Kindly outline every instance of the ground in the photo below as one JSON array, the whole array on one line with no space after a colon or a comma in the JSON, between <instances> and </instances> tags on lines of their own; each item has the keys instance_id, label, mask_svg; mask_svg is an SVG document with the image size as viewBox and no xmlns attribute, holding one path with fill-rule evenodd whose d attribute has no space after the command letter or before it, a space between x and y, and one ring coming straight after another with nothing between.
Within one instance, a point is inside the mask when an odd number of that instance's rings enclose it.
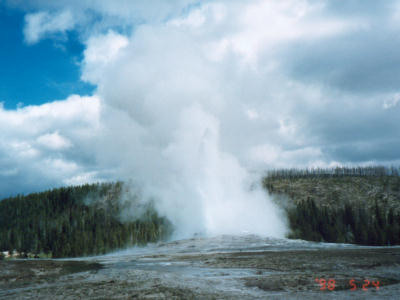
<instances>
[{"instance_id":1,"label":"ground","mask_svg":"<svg viewBox=\"0 0 400 300\"><path fill-rule=\"evenodd\" d=\"M231 247L225 252L223 248L203 250L198 247L198 240L190 244L168 244L168 251L144 250L132 253L128 252L111 256L83 258L76 260L10 260L0 261L0 299L7 299L167 299L362 299L396 299L400 293L400 247L305 247L248 247L243 249ZM328 283L324 285L321 279L325 279Z\"/></svg>"}]
</instances>

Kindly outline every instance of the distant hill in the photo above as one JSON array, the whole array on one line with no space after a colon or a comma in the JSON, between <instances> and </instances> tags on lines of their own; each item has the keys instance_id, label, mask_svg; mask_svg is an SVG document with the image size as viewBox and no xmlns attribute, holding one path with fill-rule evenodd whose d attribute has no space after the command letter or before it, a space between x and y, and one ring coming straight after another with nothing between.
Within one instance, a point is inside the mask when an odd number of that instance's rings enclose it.
<instances>
[{"instance_id":1,"label":"distant hill","mask_svg":"<svg viewBox=\"0 0 400 300\"><path fill-rule=\"evenodd\" d=\"M295 169L270 171L263 180L263 184L278 204L286 210L291 230L290 237L316 241L355 243L365 245L391 245L400 244L400 177L398 168L371 167L363 168L345 168L301 170Z\"/></svg>"},{"instance_id":2,"label":"distant hill","mask_svg":"<svg viewBox=\"0 0 400 300\"><path fill-rule=\"evenodd\" d=\"M131 205L135 203L134 196L128 193L123 197L132 197L120 202L121 193L125 190L122 182L112 183L94 184L54 189L49 191L22 196L17 196L0 201L0 251L9 251L15 250L23 254L31 253L37 255L55 257L72 257L88 255L101 254L128 246L166 239L172 231L171 224L165 219L159 217L151 205L136 207L142 211L139 219L130 218L123 214L127 210L135 209Z\"/></svg>"}]
</instances>

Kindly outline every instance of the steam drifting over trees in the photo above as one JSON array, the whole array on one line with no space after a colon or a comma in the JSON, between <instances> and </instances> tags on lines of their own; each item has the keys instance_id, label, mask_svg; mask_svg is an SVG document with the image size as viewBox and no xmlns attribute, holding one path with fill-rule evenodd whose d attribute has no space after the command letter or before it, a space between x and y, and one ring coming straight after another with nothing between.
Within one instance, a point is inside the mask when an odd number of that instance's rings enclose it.
<instances>
[{"instance_id":1,"label":"steam drifting over trees","mask_svg":"<svg viewBox=\"0 0 400 300\"><path fill-rule=\"evenodd\" d=\"M148 242L153 242L167 238L171 232L171 225L166 219L160 218L150 204L143 208L143 215L139 218L129 220L122 222L120 216L124 208L119 200L123 191L123 183L112 183L96 184L54 189L50 191L5 199L0 202L0 251L11 251L15 250L19 253L45 254L55 257L72 257L88 255L101 254L131 245L144 244Z\"/></svg>"}]
</instances>

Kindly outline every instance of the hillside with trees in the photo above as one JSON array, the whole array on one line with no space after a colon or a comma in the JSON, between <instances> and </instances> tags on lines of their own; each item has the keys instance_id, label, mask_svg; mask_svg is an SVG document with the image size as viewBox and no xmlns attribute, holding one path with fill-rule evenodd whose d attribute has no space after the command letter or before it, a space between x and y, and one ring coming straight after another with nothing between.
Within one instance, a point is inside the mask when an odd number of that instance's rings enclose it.
<instances>
[{"instance_id":1,"label":"hillside with trees","mask_svg":"<svg viewBox=\"0 0 400 300\"><path fill-rule=\"evenodd\" d=\"M364 245L400 245L400 173L398 168L371 167L361 168L353 168L317 169L300 170L296 169L270 171L263 180L263 185L275 199L276 203L286 210L291 231L289 237L315 241L320 241L346 243L352 243Z\"/></svg>"},{"instance_id":2,"label":"hillside with trees","mask_svg":"<svg viewBox=\"0 0 400 300\"><path fill-rule=\"evenodd\" d=\"M135 197L125 191L122 182L112 183L94 184L54 189L49 191L8 198L0 201L0 251L16 251L24 255L28 253L39 254L49 257L73 257L100 254L133 245L138 245L165 239L169 236L172 230L171 225L166 219L159 217L150 204L141 207L141 218L130 218L121 214L133 207L124 205L135 203ZM125 197L132 197L127 201L120 201L123 192Z\"/></svg>"},{"instance_id":3,"label":"hillside with trees","mask_svg":"<svg viewBox=\"0 0 400 300\"><path fill-rule=\"evenodd\" d=\"M0 201L0 259L4 258L1 251L16 251L23 256L29 253L38 257L72 257L101 254L126 247L169 239L173 229L171 223L165 218L158 216L151 203L141 204L138 194L134 194L125 184L118 182L59 188L39 193L7 198ZM305 170L272 170L263 178L263 185L273 197L274 201L286 211L291 231L289 237L315 241L350 243L365 245L400 245L400 171L395 168L369 167L364 168L309 169Z\"/></svg>"}]
</instances>

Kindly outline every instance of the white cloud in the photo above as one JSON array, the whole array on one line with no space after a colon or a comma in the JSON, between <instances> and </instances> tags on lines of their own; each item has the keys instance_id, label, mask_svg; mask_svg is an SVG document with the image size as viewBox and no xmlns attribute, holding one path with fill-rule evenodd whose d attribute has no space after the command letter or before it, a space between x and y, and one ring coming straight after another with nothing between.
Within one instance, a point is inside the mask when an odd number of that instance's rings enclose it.
<instances>
[{"instance_id":1,"label":"white cloud","mask_svg":"<svg viewBox=\"0 0 400 300\"><path fill-rule=\"evenodd\" d=\"M65 100L57 101L37 106L30 106L19 108L15 110L6 110L0 107L0 175L1 179L0 186L3 195L19 192L39 190L62 184L64 182L85 183L85 181L78 182L77 178L90 178L86 175L91 168L97 170L97 166L86 159L93 155L93 140L98 136L101 129L99 124L100 112L100 100L96 97L82 97L74 95ZM96 171L92 171L91 179L95 178Z\"/></svg>"},{"instance_id":2,"label":"white cloud","mask_svg":"<svg viewBox=\"0 0 400 300\"><path fill-rule=\"evenodd\" d=\"M238 8L240 11L235 13L232 19L237 23L234 31L221 41L222 45L229 44L233 50L241 54L247 62L254 64L259 55L268 52L275 51L277 47L283 43L288 43L300 39L304 41L330 36L357 29L362 25L357 21L351 21L335 17L321 17L324 7L323 5L308 1L286 0L284 1L253 1Z\"/></svg>"},{"instance_id":3,"label":"white cloud","mask_svg":"<svg viewBox=\"0 0 400 300\"><path fill-rule=\"evenodd\" d=\"M249 159L248 150L259 146L259 140L268 139L273 148L283 152L290 151L290 163L296 164L295 155L303 156L302 152L287 149L317 149L315 154L326 146L317 140L321 137L308 125L316 112L322 115L339 114L338 103L354 102L357 97L340 95L339 100L333 101L330 96L331 90L326 90L324 85L301 83L287 75L282 68L287 49L299 42L310 43L370 30L368 16L344 16L329 12L330 4L310 1L223 1L205 2L189 7L194 1L172 1L167 4L158 1L153 3L116 1L111 4L106 1L99 1L95 7L88 1L43 1L31 3L31 8L38 8L39 12L27 14L25 32L28 40L34 42L52 33L65 31L78 26L86 26L88 30L82 30L86 48L82 65L82 79L97 85L99 94L114 111L112 115L118 119L126 118L125 135L129 127L135 128L129 135L137 149L143 141L150 148L157 144L160 148L151 150L156 153L168 145L177 126L182 109L195 104L221 121L221 145L243 160ZM36 145L48 144L54 150L72 150L74 143L69 137L43 123L24 129L37 136ZM46 119L58 118L60 123L66 115L81 115L78 108L68 100L61 116L47 106L26 108L25 117L13 118L11 113L7 115L9 124L24 125L26 116L43 115ZM132 34L122 33L106 28L116 25L132 26ZM384 109L395 107L397 102L393 100L384 100ZM90 20L88 10L98 14L100 22ZM108 161L107 154L101 152L99 156ZM109 116L110 128L117 127ZM71 14L80 16L71 21ZM79 122L84 121L88 116L81 116ZM76 131L85 131L84 126Z\"/></svg>"},{"instance_id":4,"label":"white cloud","mask_svg":"<svg viewBox=\"0 0 400 300\"><path fill-rule=\"evenodd\" d=\"M43 167L50 173L54 173L58 177L60 173L63 174L69 174L77 172L79 168L75 162L71 162L60 159L55 158L52 158L48 159L44 159L43 163Z\"/></svg>"},{"instance_id":5,"label":"white cloud","mask_svg":"<svg viewBox=\"0 0 400 300\"><path fill-rule=\"evenodd\" d=\"M58 33L63 33L74 28L76 20L76 16L75 16L68 10L54 12L42 11L35 13L27 14L25 17L25 23L24 32L25 40L28 44L32 44L36 43L41 39L53 34Z\"/></svg>"},{"instance_id":6,"label":"white cloud","mask_svg":"<svg viewBox=\"0 0 400 300\"><path fill-rule=\"evenodd\" d=\"M128 27L145 22L152 22L161 23L175 16L180 15L184 12L192 5L197 4L198 0L171 0L167 1L161 0L144 1L108 0L98 0L94 2L93 0L32 0L28 1L7 1L9 6L14 7L18 7L28 11L25 20L24 32L25 40L28 44L34 44L44 38L63 35L67 30L78 29L84 37L89 37L94 33L98 34L103 33L111 28L120 27Z\"/></svg>"},{"instance_id":7,"label":"white cloud","mask_svg":"<svg viewBox=\"0 0 400 300\"><path fill-rule=\"evenodd\" d=\"M183 13L179 10L191 2L175 2L177 12L162 20L150 15L142 5L117 3L111 7L102 2L95 10L105 17L112 15L123 18L122 22L125 26L136 9L145 21L137 25L132 17L131 24L134 28L131 34L123 34L110 30L101 32L95 31L88 35L82 68L82 79L97 85L99 94L112 109L114 118L126 120L124 126L108 117L106 125L113 129L122 128L124 134L113 136L111 129L108 137L117 145L124 145L126 153L120 153L121 158L112 159L115 147L107 147L98 155L109 165L117 165L120 160L128 175L137 166L135 162L125 162L131 153L145 161L149 157L140 153L161 153L171 142L183 109L195 104L221 121L221 146L230 151L242 161L254 160L253 165L262 160L272 166L284 165L280 162L286 160L285 165L328 164L335 160L324 155L325 141L316 130L321 126L311 125L313 117L322 122L332 117L340 118L341 107L349 106L370 109L356 97L327 89L324 85L302 83L287 75L282 67L287 49L299 42L314 43L369 30L368 18L356 16L351 18L328 12L328 3L318 4L311 1L253 1L244 3L235 1L220 1L198 5ZM264 146L256 150L261 140L268 139L271 151L266 155ZM249 151L258 151L258 155L248 155ZM79 7L88 7L84 0ZM125 134L132 142L127 145Z\"/></svg>"},{"instance_id":8,"label":"white cloud","mask_svg":"<svg viewBox=\"0 0 400 300\"><path fill-rule=\"evenodd\" d=\"M162 0L142 1L136 1L116 0L112 1L106 0L96 0L95 2L92 0L60 0L56 1L50 0L31 0L28 2L18 2L10 3L10 5L32 10L34 9L39 10L53 10L68 9L77 12L89 10L98 14L103 17L106 16L112 16L121 18L120 22L124 19L129 19L133 22L138 19L145 20L154 20L159 21L165 19L166 16L179 14L190 5L196 4L197 0L174 0L166 1Z\"/></svg>"},{"instance_id":9,"label":"white cloud","mask_svg":"<svg viewBox=\"0 0 400 300\"><path fill-rule=\"evenodd\" d=\"M98 117L100 113L100 100L96 97L83 97L76 95L72 95L65 100L46 103L38 106L34 105L23 107L16 110L10 110L0 109L0 124L2 128L12 130L22 134L24 133L33 134L48 130L53 131L60 127L64 127L72 130L76 125L85 124L92 124L99 125Z\"/></svg>"},{"instance_id":10,"label":"white cloud","mask_svg":"<svg viewBox=\"0 0 400 300\"><path fill-rule=\"evenodd\" d=\"M82 172L77 175L67 178L64 179L63 182L66 185L80 185L83 183L97 182L102 181L102 178L99 178L97 172Z\"/></svg>"},{"instance_id":11,"label":"white cloud","mask_svg":"<svg viewBox=\"0 0 400 300\"><path fill-rule=\"evenodd\" d=\"M383 103L383 107L384 109L388 109L396 107L400 102L400 93L395 93L397 94L392 95L385 99Z\"/></svg>"},{"instance_id":12,"label":"white cloud","mask_svg":"<svg viewBox=\"0 0 400 300\"><path fill-rule=\"evenodd\" d=\"M189 12L189 14L185 16L179 16L173 19L166 24L181 27L187 27L193 29L197 29L202 26L206 23L209 24L211 23L217 25L221 24L227 16L227 10L226 5L217 2L215 3L207 3Z\"/></svg>"},{"instance_id":13,"label":"white cloud","mask_svg":"<svg viewBox=\"0 0 400 300\"><path fill-rule=\"evenodd\" d=\"M67 139L66 138L61 136L58 132L53 132L55 133L50 133L39 136L36 140L39 144L50 149L55 150L59 150L67 148L72 146L71 142Z\"/></svg>"},{"instance_id":14,"label":"white cloud","mask_svg":"<svg viewBox=\"0 0 400 300\"><path fill-rule=\"evenodd\" d=\"M256 146L250 149L249 154L258 164L262 165L265 169L272 168L291 168L294 166L302 168L317 167L323 167L328 166L329 163L326 160L320 148L316 147L308 147L293 149L285 149L275 145L266 144L262 145Z\"/></svg>"},{"instance_id":15,"label":"white cloud","mask_svg":"<svg viewBox=\"0 0 400 300\"><path fill-rule=\"evenodd\" d=\"M247 117L251 120L255 120L259 118L259 115L257 111L253 109L247 109L246 112Z\"/></svg>"},{"instance_id":16,"label":"white cloud","mask_svg":"<svg viewBox=\"0 0 400 300\"><path fill-rule=\"evenodd\" d=\"M128 45L128 39L125 37L110 30L107 34L96 36L89 38L86 44L86 49L84 52L85 61L84 59L84 72L81 79L95 83L100 80L98 72L99 69L103 69L106 65L110 63L116 59L120 51Z\"/></svg>"},{"instance_id":17,"label":"white cloud","mask_svg":"<svg viewBox=\"0 0 400 300\"><path fill-rule=\"evenodd\" d=\"M35 159L39 156L40 152L36 149L28 142L24 141L20 141L14 140L15 141L10 141L9 146L9 148L17 160L18 159L26 159L31 160Z\"/></svg>"}]
</instances>

